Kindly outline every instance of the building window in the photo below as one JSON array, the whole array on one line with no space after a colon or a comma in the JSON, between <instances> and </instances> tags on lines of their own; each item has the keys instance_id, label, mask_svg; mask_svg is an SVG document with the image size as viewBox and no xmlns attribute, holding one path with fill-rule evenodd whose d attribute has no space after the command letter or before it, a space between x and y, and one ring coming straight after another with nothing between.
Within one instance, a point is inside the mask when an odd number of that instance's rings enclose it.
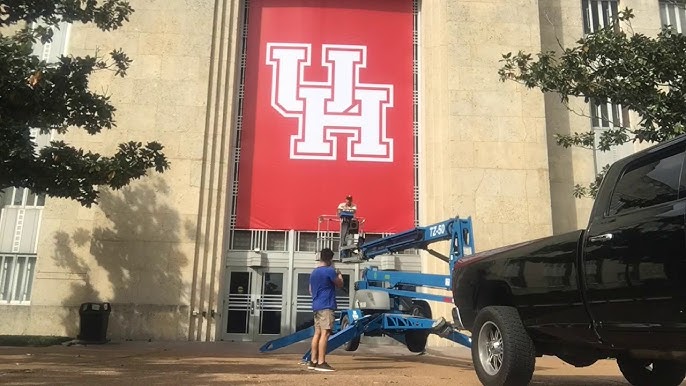
<instances>
[{"instance_id":1,"label":"building window","mask_svg":"<svg viewBox=\"0 0 686 386\"><path fill-rule=\"evenodd\" d=\"M21 187L12 187L0 191L0 304L28 304L30 300L35 269L38 237L41 222L42 212L46 198L45 194L37 194L29 189ZM50 63L55 63L59 61L59 57L65 54L68 40L68 31L71 25L67 23L61 23L58 28L52 27L53 33L52 42L46 43L36 42L32 48L32 54L41 60ZM38 128L31 128L30 132L37 153L55 139L56 130L42 133ZM39 24L33 24L34 29Z\"/></svg>"},{"instance_id":2,"label":"building window","mask_svg":"<svg viewBox=\"0 0 686 386\"><path fill-rule=\"evenodd\" d=\"M664 26L668 26L674 28L677 33L684 33L686 30L686 4L678 2L674 0L662 0L659 2L660 10L661 24Z\"/></svg>"},{"instance_id":3,"label":"building window","mask_svg":"<svg viewBox=\"0 0 686 386\"><path fill-rule=\"evenodd\" d=\"M612 21L618 14L618 0L582 0L582 10L584 26L584 34L592 33L610 25Z\"/></svg>"},{"instance_id":4,"label":"building window","mask_svg":"<svg viewBox=\"0 0 686 386\"><path fill-rule=\"evenodd\" d=\"M288 245L288 233L285 231L248 230L247 230L233 230L231 233L231 238L230 249L238 251L250 251L258 249L262 251L287 251Z\"/></svg>"},{"instance_id":5,"label":"building window","mask_svg":"<svg viewBox=\"0 0 686 386\"><path fill-rule=\"evenodd\" d=\"M2 207L43 207L45 204L45 194L36 194L27 188L10 188L0 191L0 202L2 202Z\"/></svg>"},{"instance_id":6,"label":"building window","mask_svg":"<svg viewBox=\"0 0 686 386\"><path fill-rule=\"evenodd\" d=\"M296 245L297 251L303 251L312 252L316 251L317 247L317 233L313 232L297 232L297 241Z\"/></svg>"},{"instance_id":7,"label":"building window","mask_svg":"<svg viewBox=\"0 0 686 386\"><path fill-rule=\"evenodd\" d=\"M595 174L600 173L605 166L613 163L620 159L632 154L634 150L633 142L628 142L621 145L615 145L610 150L602 151L598 149L602 132L611 129L626 127L629 121L628 115L628 111L620 105L612 103L591 101L590 105L591 127L595 134L595 148L594 152L595 162Z\"/></svg>"},{"instance_id":8,"label":"building window","mask_svg":"<svg viewBox=\"0 0 686 386\"><path fill-rule=\"evenodd\" d=\"M36 261L36 255L8 254L0 254L0 304L28 304L30 300Z\"/></svg>"}]
</instances>

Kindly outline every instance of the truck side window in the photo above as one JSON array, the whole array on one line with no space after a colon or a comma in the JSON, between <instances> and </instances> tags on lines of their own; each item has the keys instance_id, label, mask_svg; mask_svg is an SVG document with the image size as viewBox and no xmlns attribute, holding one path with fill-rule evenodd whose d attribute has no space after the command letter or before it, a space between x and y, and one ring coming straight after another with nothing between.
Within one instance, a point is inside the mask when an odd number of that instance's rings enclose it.
<instances>
[{"instance_id":1,"label":"truck side window","mask_svg":"<svg viewBox=\"0 0 686 386\"><path fill-rule=\"evenodd\" d=\"M665 150L649 157L643 158L629 164L620 178L611 197L608 215L614 215L628 211L652 206L676 200L680 197L679 193L686 191L685 181L680 181L681 169L684 156L683 147L679 146Z\"/></svg>"}]
</instances>

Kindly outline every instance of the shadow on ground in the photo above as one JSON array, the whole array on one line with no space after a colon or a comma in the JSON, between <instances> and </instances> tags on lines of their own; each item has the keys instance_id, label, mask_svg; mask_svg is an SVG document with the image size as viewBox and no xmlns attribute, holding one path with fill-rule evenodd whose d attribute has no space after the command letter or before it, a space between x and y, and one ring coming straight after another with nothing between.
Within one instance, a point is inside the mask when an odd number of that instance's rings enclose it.
<instances>
[{"instance_id":1,"label":"shadow on ground","mask_svg":"<svg viewBox=\"0 0 686 386\"><path fill-rule=\"evenodd\" d=\"M232 384L272 384L279 385L334 384L359 385L388 384L427 385L480 385L468 357L462 352L455 353L457 357L440 357L433 355L417 355L386 347L363 348L353 353L338 350L329 356L329 361L338 371L332 374L309 371L298 362L302 354L296 347L285 352L261 354L256 344L190 343L149 343L134 342L101 346L30 348L0 348L0 376L5 384L209 384L217 383ZM531 385L542 386L567 386L577 385L594 386L627 385L616 369L613 361L602 361L588 368L576 369L552 358L545 358L538 368Z\"/></svg>"}]
</instances>

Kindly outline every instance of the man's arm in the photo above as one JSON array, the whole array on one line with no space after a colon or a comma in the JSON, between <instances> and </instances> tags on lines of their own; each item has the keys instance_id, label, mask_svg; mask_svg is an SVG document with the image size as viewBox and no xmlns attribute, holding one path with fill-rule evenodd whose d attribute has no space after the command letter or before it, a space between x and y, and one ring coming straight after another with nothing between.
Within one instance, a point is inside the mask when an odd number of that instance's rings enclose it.
<instances>
[{"instance_id":1,"label":"man's arm","mask_svg":"<svg viewBox=\"0 0 686 386\"><path fill-rule=\"evenodd\" d=\"M342 275L343 274L339 271L341 270L336 269L336 278L334 279L334 283L337 288L341 288L343 286L344 282Z\"/></svg>"}]
</instances>

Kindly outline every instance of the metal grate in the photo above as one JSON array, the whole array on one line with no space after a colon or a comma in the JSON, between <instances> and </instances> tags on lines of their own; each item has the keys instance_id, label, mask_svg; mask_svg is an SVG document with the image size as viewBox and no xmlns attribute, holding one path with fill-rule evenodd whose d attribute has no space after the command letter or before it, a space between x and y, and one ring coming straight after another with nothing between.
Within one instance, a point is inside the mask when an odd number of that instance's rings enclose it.
<instances>
[{"instance_id":1,"label":"metal grate","mask_svg":"<svg viewBox=\"0 0 686 386\"><path fill-rule=\"evenodd\" d=\"M419 16L420 0L413 0L413 78L414 82L413 89L413 130L414 152L413 156L414 176L414 220L415 226L419 226L419 202L420 198L419 193L419 154L420 148L419 137L420 97L419 91L420 85L420 81L419 76L420 72L419 37Z\"/></svg>"},{"instance_id":2,"label":"metal grate","mask_svg":"<svg viewBox=\"0 0 686 386\"><path fill-rule=\"evenodd\" d=\"M0 303L19 304L28 304L30 300L35 269L36 259L36 255L8 254L0 254Z\"/></svg>"},{"instance_id":3,"label":"metal grate","mask_svg":"<svg viewBox=\"0 0 686 386\"><path fill-rule=\"evenodd\" d=\"M234 230L236 226L237 216L237 203L239 188L239 166L241 149L240 147L242 135L243 123L243 115L245 88L245 81L247 57L247 47L249 8L249 0L245 0L243 7L243 26L240 40L241 48L239 67L239 83L237 95L237 111L235 119L235 133L232 164L233 169L231 187L231 209L229 219L229 228L231 231L231 248L234 249L233 244L234 244L235 234Z\"/></svg>"},{"instance_id":4,"label":"metal grate","mask_svg":"<svg viewBox=\"0 0 686 386\"><path fill-rule=\"evenodd\" d=\"M230 248L231 250L240 251L251 251L255 250L268 251L287 251L288 245L288 231L259 230L231 230Z\"/></svg>"},{"instance_id":5,"label":"metal grate","mask_svg":"<svg viewBox=\"0 0 686 386\"><path fill-rule=\"evenodd\" d=\"M296 232L296 242L295 246L297 251L303 251L312 252L316 251L317 245L317 233L313 232Z\"/></svg>"},{"instance_id":6,"label":"metal grate","mask_svg":"<svg viewBox=\"0 0 686 386\"><path fill-rule=\"evenodd\" d=\"M629 122L628 110L624 108L620 105L607 102L598 102L593 100L589 102L591 121L591 128L595 134L595 147L599 147L602 132L608 130L628 126ZM621 145L616 145L607 151L594 150L595 174L599 173L605 166L613 163L622 158L626 157L634 152L633 142L630 141Z\"/></svg>"},{"instance_id":7,"label":"metal grate","mask_svg":"<svg viewBox=\"0 0 686 386\"><path fill-rule=\"evenodd\" d=\"M592 33L608 26L612 23L613 19L617 17L618 13L618 0L582 0L582 10L584 26L584 34Z\"/></svg>"}]
</instances>

